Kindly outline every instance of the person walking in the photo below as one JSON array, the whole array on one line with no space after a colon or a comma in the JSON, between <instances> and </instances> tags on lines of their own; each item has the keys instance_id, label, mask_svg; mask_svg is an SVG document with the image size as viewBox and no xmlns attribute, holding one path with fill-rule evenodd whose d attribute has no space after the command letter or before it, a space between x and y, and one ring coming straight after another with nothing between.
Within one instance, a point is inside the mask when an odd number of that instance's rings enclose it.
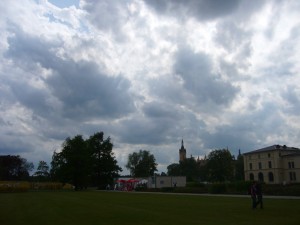
<instances>
[{"instance_id":1,"label":"person walking","mask_svg":"<svg viewBox=\"0 0 300 225\"><path fill-rule=\"evenodd\" d=\"M261 183L257 183L259 184L256 184L256 193L257 197L256 208L259 204L260 205L260 209L263 209L263 200L262 191L262 187Z\"/></svg>"},{"instance_id":2,"label":"person walking","mask_svg":"<svg viewBox=\"0 0 300 225\"><path fill-rule=\"evenodd\" d=\"M257 203L257 193L256 186L256 182L254 181L251 186L250 189L250 193L252 201L252 209L256 209Z\"/></svg>"}]
</instances>

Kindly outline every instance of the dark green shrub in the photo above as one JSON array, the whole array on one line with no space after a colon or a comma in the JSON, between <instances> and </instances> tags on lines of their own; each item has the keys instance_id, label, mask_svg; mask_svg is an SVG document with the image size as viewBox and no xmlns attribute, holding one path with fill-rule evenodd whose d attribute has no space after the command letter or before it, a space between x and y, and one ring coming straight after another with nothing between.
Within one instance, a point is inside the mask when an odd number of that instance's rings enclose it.
<instances>
[{"instance_id":1,"label":"dark green shrub","mask_svg":"<svg viewBox=\"0 0 300 225\"><path fill-rule=\"evenodd\" d=\"M201 188L206 186L206 184L199 182L187 182L186 187L201 187Z\"/></svg>"},{"instance_id":2,"label":"dark green shrub","mask_svg":"<svg viewBox=\"0 0 300 225\"><path fill-rule=\"evenodd\" d=\"M162 192L173 192L175 188L173 187L164 187L160 189Z\"/></svg>"},{"instance_id":3,"label":"dark green shrub","mask_svg":"<svg viewBox=\"0 0 300 225\"><path fill-rule=\"evenodd\" d=\"M226 184L224 183L213 183L215 184L210 184L209 187L209 193L214 194L222 194L226 193L227 189Z\"/></svg>"}]
</instances>

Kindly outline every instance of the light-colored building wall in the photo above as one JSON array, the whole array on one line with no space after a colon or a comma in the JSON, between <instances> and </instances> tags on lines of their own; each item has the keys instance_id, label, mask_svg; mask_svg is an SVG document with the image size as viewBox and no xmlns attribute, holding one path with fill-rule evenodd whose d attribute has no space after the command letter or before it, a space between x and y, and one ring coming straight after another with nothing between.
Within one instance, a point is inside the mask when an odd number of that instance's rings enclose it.
<instances>
[{"instance_id":1,"label":"light-colored building wall","mask_svg":"<svg viewBox=\"0 0 300 225\"><path fill-rule=\"evenodd\" d=\"M184 176L156 176L152 177L149 177L148 180L148 188L155 188L172 187L185 187L186 185L186 177Z\"/></svg>"},{"instance_id":2,"label":"light-colored building wall","mask_svg":"<svg viewBox=\"0 0 300 225\"><path fill-rule=\"evenodd\" d=\"M283 182L286 183L295 183L300 182L300 155L295 155L291 154L291 155L284 156L282 157L283 159L284 168L283 173Z\"/></svg>"},{"instance_id":3,"label":"light-colored building wall","mask_svg":"<svg viewBox=\"0 0 300 225\"><path fill-rule=\"evenodd\" d=\"M284 183L293 183L300 182L300 150L296 148L287 147L285 146L275 145L269 147L249 152L244 154L244 166L245 180L259 180L264 182L273 184ZM292 167L294 168L289 168L289 166Z\"/></svg>"}]
</instances>

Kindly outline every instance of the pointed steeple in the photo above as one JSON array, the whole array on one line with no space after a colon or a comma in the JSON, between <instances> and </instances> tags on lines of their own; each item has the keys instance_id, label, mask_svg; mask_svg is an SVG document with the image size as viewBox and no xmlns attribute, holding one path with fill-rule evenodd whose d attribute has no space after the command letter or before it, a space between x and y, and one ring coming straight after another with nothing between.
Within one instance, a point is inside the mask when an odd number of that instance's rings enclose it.
<instances>
[{"instance_id":1,"label":"pointed steeple","mask_svg":"<svg viewBox=\"0 0 300 225\"><path fill-rule=\"evenodd\" d=\"M181 147L179 150L179 161L184 161L186 158L186 149L184 147L184 143L182 138Z\"/></svg>"}]
</instances>

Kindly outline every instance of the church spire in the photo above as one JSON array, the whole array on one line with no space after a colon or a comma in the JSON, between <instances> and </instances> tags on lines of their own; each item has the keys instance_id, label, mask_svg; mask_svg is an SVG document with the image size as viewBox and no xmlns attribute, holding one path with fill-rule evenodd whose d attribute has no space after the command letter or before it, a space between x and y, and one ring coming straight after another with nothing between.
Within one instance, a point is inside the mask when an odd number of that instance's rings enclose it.
<instances>
[{"instance_id":1,"label":"church spire","mask_svg":"<svg viewBox=\"0 0 300 225\"><path fill-rule=\"evenodd\" d=\"M182 138L181 147L179 150L179 160L180 162L185 160L186 158L186 149L184 147L184 143Z\"/></svg>"}]
</instances>

